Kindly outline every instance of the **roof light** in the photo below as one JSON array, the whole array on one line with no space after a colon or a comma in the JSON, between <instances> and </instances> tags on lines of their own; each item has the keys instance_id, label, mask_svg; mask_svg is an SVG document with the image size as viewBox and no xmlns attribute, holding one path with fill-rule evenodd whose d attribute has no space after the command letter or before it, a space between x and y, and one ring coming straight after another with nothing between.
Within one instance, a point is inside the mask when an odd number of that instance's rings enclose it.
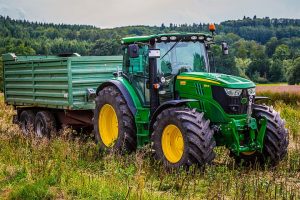
<instances>
[{"instance_id":1,"label":"roof light","mask_svg":"<svg viewBox=\"0 0 300 200\"><path fill-rule=\"evenodd\" d=\"M205 37L203 36L199 36L198 39L200 40L204 40Z\"/></svg>"},{"instance_id":2,"label":"roof light","mask_svg":"<svg viewBox=\"0 0 300 200\"><path fill-rule=\"evenodd\" d=\"M191 40L196 40L197 38L197 36L191 36Z\"/></svg>"},{"instance_id":3,"label":"roof light","mask_svg":"<svg viewBox=\"0 0 300 200\"><path fill-rule=\"evenodd\" d=\"M164 36L160 38L162 41L166 41L168 38L165 36Z\"/></svg>"},{"instance_id":4,"label":"roof light","mask_svg":"<svg viewBox=\"0 0 300 200\"><path fill-rule=\"evenodd\" d=\"M178 38L176 36L172 36L171 35L170 40L176 40Z\"/></svg>"}]
</instances>

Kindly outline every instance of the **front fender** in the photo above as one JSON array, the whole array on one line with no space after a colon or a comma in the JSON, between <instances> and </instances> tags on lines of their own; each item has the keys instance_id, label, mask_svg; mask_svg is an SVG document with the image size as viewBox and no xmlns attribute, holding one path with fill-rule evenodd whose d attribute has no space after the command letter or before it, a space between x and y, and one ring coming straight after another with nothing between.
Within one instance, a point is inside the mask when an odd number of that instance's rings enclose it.
<instances>
[{"instance_id":1,"label":"front fender","mask_svg":"<svg viewBox=\"0 0 300 200\"><path fill-rule=\"evenodd\" d=\"M199 100L191 99L184 99L180 100L172 100L165 102L158 107L153 114L150 120L149 126L149 130L151 134L153 131L153 125L155 121L157 116L164 110L168 108L175 107L179 107L187 104L188 103L192 102L196 102Z\"/></svg>"}]
</instances>

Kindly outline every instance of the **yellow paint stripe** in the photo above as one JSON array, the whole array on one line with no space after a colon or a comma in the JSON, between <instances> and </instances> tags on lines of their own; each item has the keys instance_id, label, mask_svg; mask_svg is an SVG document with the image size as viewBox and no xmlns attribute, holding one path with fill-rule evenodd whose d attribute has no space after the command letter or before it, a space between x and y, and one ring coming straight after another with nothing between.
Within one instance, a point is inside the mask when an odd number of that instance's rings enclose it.
<instances>
[{"instance_id":1,"label":"yellow paint stripe","mask_svg":"<svg viewBox=\"0 0 300 200\"><path fill-rule=\"evenodd\" d=\"M206 82L217 84L221 84L220 83L215 81L201 78L189 77L181 76L177 76L177 79L182 80L194 80Z\"/></svg>"}]
</instances>

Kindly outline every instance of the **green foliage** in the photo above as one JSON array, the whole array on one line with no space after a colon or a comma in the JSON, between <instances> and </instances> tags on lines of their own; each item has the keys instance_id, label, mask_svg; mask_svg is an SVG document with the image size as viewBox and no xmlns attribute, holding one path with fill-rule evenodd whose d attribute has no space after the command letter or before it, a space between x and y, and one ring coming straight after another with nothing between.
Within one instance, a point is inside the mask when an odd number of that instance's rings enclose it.
<instances>
[{"instance_id":1,"label":"green foliage","mask_svg":"<svg viewBox=\"0 0 300 200\"><path fill-rule=\"evenodd\" d=\"M246 75L251 78L254 78L257 72L258 72L259 77L261 77L267 79L268 75L269 75L269 71L270 63L268 59L266 58L255 58L249 65L249 66L246 71Z\"/></svg>"},{"instance_id":2,"label":"green foliage","mask_svg":"<svg viewBox=\"0 0 300 200\"><path fill-rule=\"evenodd\" d=\"M280 100L275 103L277 108L281 115L286 121L286 125L290 132L290 134L294 136L295 137L299 136L300 124L300 109L294 106L288 105L287 105ZM300 95L298 95L298 102L300 102Z\"/></svg>"},{"instance_id":3,"label":"green foliage","mask_svg":"<svg viewBox=\"0 0 300 200\"><path fill-rule=\"evenodd\" d=\"M236 58L235 60L237 68L238 68L239 72L239 74L241 77L248 78L246 74L246 71L248 67L251 62L251 59L247 58L246 59L240 58Z\"/></svg>"},{"instance_id":4,"label":"green foliage","mask_svg":"<svg viewBox=\"0 0 300 200\"><path fill-rule=\"evenodd\" d=\"M295 84L299 84L300 82L300 57L298 57L298 58L294 60L292 66L289 67L287 71L287 80L289 84L293 85Z\"/></svg>"},{"instance_id":5,"label":"green foliage","mask_svg":"<svg viewBox=\"0 0 300 200\"><path fill-rule=\"evenodd\" d=\"M266 50L265 48L267 56L270 57L273 55L277 46L281 44L280 43L276 37L272 37L266 44Z\"/></svg>"},{"instance_id":6,"label":"green foliage","mask_svg":"<svg viewBox=\"0 0 300 200\"><path fill-rule=\"evenodd\" d=\"M280 44L282 45L277 46L273 55L273 59L285 60L289 58L291 53L290 54L290 50L288 46L284 44Z\"/></svg>"},{"instance_id":7,"label":"green foliage","mask_svg":"<svg viewBox=\"0 0 300 200\"><path fill-rule=\"evenodd\" d=\"M216 67L212 70L215 71L218 73L222 73L234 75L238 75L238 69L236 66L236 64L234 56L231 54L227 55L223 55L222 50L217 46L213 46L212 49L212 53L213 51L215 61L214 63L214 67Z\"/></svg>"},{"instance_id":8,"label":"green foliage","mask_svg":"<svg viewBox=\"0 0 300 200\"><path fill-rule=\"evenodd\" d=\"M113 39L109 40L103 39L98 39L95 44L92 48L90 52L93 55L104 55L102 56L109 55L120 55L122 54L121 49L121 45L120 47L121 40L119 39Z\"/></svg>"},{"instance_id":9,"label":"green foliage","mask_svg":"<svg viewBox=\"0 0 300 200\"><path fill-rule=\"evenodd\" d=\"M0 91L3 91L3 66L2 57L0 57Z\"/></svg>"},{"instance_id":10,"label":"green foliage","mask_svg":"<svg viewBox=\"0 0 300 200\"><path fill-rule=\"evenodd\" d=\"M282 60L277 59L273 61L270 68L269 75L269 80L272 82L280 82L284 80L284 71L283 64Z\"/></svg>"},{"instance_id":11,"label":"green foliage","mask_svg":"<svg viewBox=\"0 0 300 200\"><path fill-rule=\"evenodd\" d=\"M50 193L49 188L49 187L46 182L42 179L42 180L36 182L30 183L23 183L22 186L19 187L11 193L10 192L9 199L15 200L24 199L30 199L34 200L43 199L52 199L54 195Z\"/></svg>"},{"instance_id":12,"label":"green foliage","mask_svg":"<svg viewBox=\"0 0 300 200\"><path fill-rule=\"evenodd\" d=\"M251 79L252 80L257 83L262 83L260 84L268 83L268 80L266 78L262 77L261 77L259 72L255 71L252 76Z\"/></svg>"}]
</instances>

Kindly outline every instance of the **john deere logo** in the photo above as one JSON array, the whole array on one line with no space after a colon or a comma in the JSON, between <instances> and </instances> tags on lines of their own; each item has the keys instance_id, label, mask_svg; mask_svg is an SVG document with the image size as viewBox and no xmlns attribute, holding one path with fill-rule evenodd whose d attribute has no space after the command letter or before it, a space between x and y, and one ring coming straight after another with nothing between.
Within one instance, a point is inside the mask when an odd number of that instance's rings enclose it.
<instances>
[{"instance_id":1,"label":"john deere logo","mask_svg":"<svg viewBox=\"0 0 300 200\"><path fill-rule=\"evenodd\" d=\"M248 100L246 99L248 98L242 98L241 100L241 104L246 104Z\"/></svg>"}]
</instances>

